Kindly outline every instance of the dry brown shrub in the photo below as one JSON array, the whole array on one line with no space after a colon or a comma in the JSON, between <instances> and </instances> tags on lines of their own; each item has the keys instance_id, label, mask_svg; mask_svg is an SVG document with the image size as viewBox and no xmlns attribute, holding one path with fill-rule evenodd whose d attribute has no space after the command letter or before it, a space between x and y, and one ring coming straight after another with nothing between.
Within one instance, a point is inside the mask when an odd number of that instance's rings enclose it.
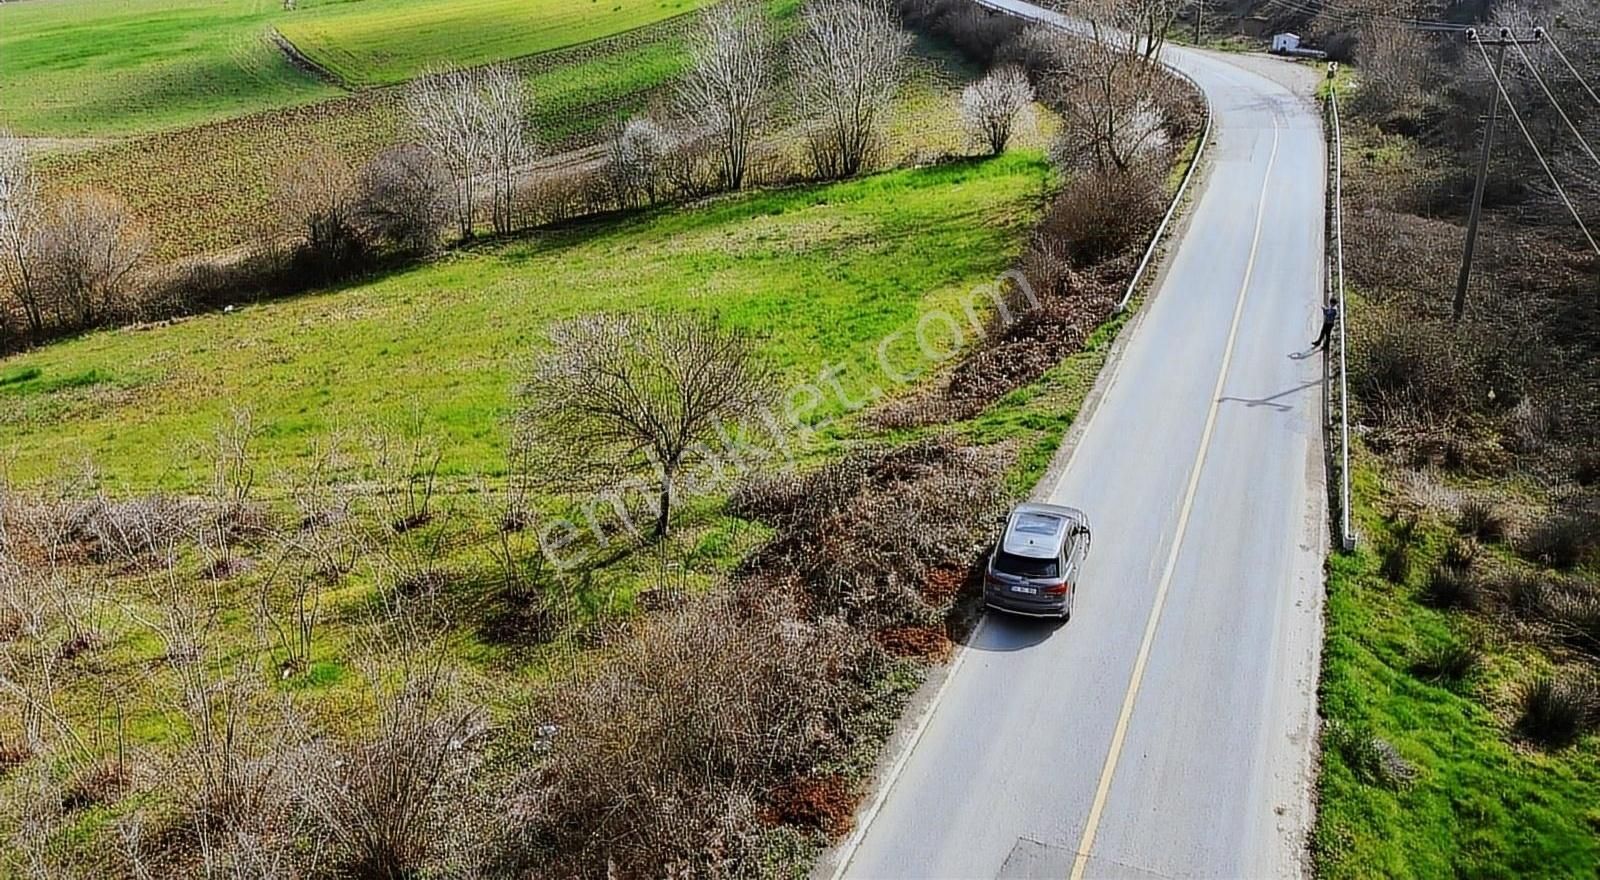
<instances>
[{"instance_id":1,"label":"dry brown shrub","mask_svg":"<svg viewBox=\"0 0 1600 880\"><path fill-rule=\"evenodd\" d=\"M126 792L129 782L127 769L120 762L109 759L91 761L77 770L69 779L62 796L62 810L69 813L95 806L113 804Z\"/></svg>"},{"instance_id":2,"label":"dry brown shrub","mask_svg":"<svg viewBox=\"0 0 1600 880\"><path fill-rule=\"evenodd\" d=\"M815 602L819 614L843 613L851 620L870 627L910 623L931 623L948 609L948 604L931 605L920 588L934 568L964 567L985 538L985 528L1001 504L1000 477L1009 454L1005 449L963 447L952 438L938 437L892 448L865 448L809 474L760 478L737 491L730 503L735 513L774 524L780 533L743 564L742 573L781 572L797 576Z\"/></svg>"},{"instance_id":3,"label":"dry brown shrub","mask_svg":"<svg viewBox=\"0 0 1600 880\"><path fill-rule=\"evenodd\" d=\"M453 676L438 659L424 653L421 659L407 661L398 669L372 669L367 676L374 684L376 726L351 738L314 743L298 756L295 779L297 799L307 807L322 834L334 843L333 858L353 876L375 880L396 880L438 871L447 876L472 876L480 845L497 833L489 815L481 812L471 784L485 722L480 710L462 698Z\"/></svg>"},{"instance_id":4,"label":"dry brown shrub","mask_svg":"<svg viewBox=\"0 0 1600 880\"><path fill-rule=\"evenodd\" d=\"M851 829L855 800L851 785L845 778L835 775L796 778L777 787L771 794L767 816L770 822L815 829L835 840Z\"/></svg>"},{"instance_id":5,"label":"dry brown shrub","mask_svg":"<svg viewBox=\"0 0 1600 880\"><path fill-rule=\"evenodd\" d=\"M1045 282L1035 289L1037 300L1031 303L1016 294L1008 299L1009 321L998 310L989 322L982 345L959 361L939 382L909 397L887 403L868 414L869 423L888 430L952 422L974 417L1002 396L1036 380L1065 357L1081 349L1088 336L1110 316L1127 278L1109 283L1103 276L1117 274L1103 265L1088 272L1072 271L1044 252L1049 246L1036 241L1022 260L1024 275Z\"/></svg>"},{"instance_id":6,"label":"dry brown shrub","mask_svg":"<svg viewBox=\"0 0 1600 880\"><path fill-rule=\"evenodd\" d=\"M917 658L938 661L946 659L954 647L943 626L923 625L905 625L888 627L874 632L873 639L892 656Z\"/></svg>"},{"instance_id":7,"label":"dry brown shrub","mask_svg":"<svg viewBox=\"0 0 1600 880\"><path fill-rule=\"evenodd\" d=\"M1167 208L1167 200L1162 186L1167 168L1166 162L1138 164L1122 170L1094 170L1074 176L1057 196L1039 227L1040 235L1064 246L1075 267L1087 267L1118 256L1126 251L1143 247Z\"/></svg>"},{"instance_id":8,"label":"dry brown shrub","mask_svg":"<svg viewBox=\"0 0 1600 880\"><path fill-rule=\"evenodd\" d=\"M524 855L534 876L714 877L750 875L763 806L771 789L846 748L844 720L858 709L864 693L856 683L874 661L874 653L860 635L837 619L809 622L795 618L792 604L779 594L762 601L741 601L721 592L645 618L600 661L545 688L521 729L547 734L533 741L532 751L543 756L521 783L520 803L529 804Z\"/></svg>"}]
</instances>

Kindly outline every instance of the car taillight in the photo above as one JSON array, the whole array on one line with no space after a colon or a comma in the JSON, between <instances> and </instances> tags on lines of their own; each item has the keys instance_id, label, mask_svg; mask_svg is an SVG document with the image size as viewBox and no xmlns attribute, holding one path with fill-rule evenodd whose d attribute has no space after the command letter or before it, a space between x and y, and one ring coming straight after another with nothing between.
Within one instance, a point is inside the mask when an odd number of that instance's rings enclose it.
<instances>
[{"instance_id":1,"label":"car taillight","mask_svg":"<svg viewBox=\"0 0 1600 880\"><path fill-rule=\"evenodd\" d=\"M1040 591L1044 594L1057 596L1064 595L1067 591L1068 587L1066 581L1062 582L1045 587Z\"/></svg>"}]
</instances>

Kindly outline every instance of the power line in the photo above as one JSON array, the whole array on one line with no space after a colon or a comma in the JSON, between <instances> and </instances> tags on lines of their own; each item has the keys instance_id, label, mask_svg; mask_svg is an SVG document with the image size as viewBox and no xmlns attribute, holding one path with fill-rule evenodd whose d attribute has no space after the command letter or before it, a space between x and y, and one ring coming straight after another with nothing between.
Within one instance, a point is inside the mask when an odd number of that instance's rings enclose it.
<instances>
[{"instance_id":1,"label":"power line","mask_svg":"<svg viewBox=\"0 0 1600 880\"><path fill-rule=\"evenodd\" d=\"M1600 106L1600 96L1570 61L1565 54L1544 29L1540 29L1539 34L1555 53L1596 104Z\"/></svg>"},{"instance_id":2,"label":"power line","mask_svg":"<svg viewBox=\"0 0 1600 880\"><path fill-rule=\"evenodd\" d=\"M1510 112L1533 152L1553 184L1558 194L1583 233L1590 247L1600 256L1600 248L1563 188L1551 167L1544 157L1511 99L1498 72L1490 60L1482 41L1473 33L1468 36L1479 49L1483 60L1496 84L1500 98L1504 99Z\"/></svg>"},{"instance_id":3,"label":"power line","mask_svg":"<svg viewBox=\"0 0 1600 880\"><path fill-rule=\"evenodd\" d=\"M1320 6L1312 5L1311 0L1268 0L1271 4L1306 15L1322 15L1345 24L1384 24L1424 31L1437 31L1458 32L1468 30L1472 26L1434 20L1425 20L1389 15L1377 12L1361 12L1340 8L1328 2Z\"/></svg>"},{"instance_id":4,"label":"power line","mask_svg":"<svg viewBox=\"0 0 1600 880\"><path fill-rule=\"evenodd\" d=\"M1541 88L1569 129L1577 139L1582 149L1596 165L1600 167L1600 159L1568 115L1533 63L1520 43L1512 43ZM1536 29L1536 37L1542 35L1543 29Z\"/></svg>"}]
</instances>

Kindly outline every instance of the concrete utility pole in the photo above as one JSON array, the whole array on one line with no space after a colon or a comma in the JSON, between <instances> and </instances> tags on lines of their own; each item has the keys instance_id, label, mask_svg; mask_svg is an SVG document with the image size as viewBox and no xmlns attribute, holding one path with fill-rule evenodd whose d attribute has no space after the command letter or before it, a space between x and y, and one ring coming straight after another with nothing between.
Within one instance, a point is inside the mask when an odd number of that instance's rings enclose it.
<instances>
[{"instance_id":1,"label":"concrete utility pole","mask_svg":"<svg viewBox=\"0 0 1600 880\"><path fill-rule=\"evenodd\" d=\"M1499 89L1496 85L1493 95L1491 111L1487 119L1482 142L1476 181L1472 201L1462 262L1453 304L1452 319L1458 323L1463 315L1471 272L1493 138L1501 101ZM1540 42L1537 35L1531 38L1515 38L1509 28L1501 28L1498 37L1491 40L1483 39L1475 29L1467 30L1468 42L1497 47L1495 75L1497 79L1502 78L1506 49L1513 44L1534 44Z\"/></svg>"},{"instance_id":2,"label":"concrete utility pole","mask_svg":"<svg viewBox=\"0 0 1600 880\"><path fill-rule=\"evenodd\" d=\"M1196 0L1195 9L1194 43L1199 46L1202 41L1202 26L1204 7L1204 0Z\"/></svg>"}]
</instances>

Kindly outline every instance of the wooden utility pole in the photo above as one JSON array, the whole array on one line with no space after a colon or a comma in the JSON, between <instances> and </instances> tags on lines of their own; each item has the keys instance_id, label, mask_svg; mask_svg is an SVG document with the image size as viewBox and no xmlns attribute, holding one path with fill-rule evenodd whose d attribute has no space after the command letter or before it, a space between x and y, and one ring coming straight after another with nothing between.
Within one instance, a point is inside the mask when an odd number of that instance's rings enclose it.
<instances>
[{"instance_id":1,"label":"wooden utility pole","mask_svg":"<svg viewBox=\"0 0 1600 880\"><path fill-rule=\"evenodd\" d=\"M1196 0L1195 9L1194 43L1199 46L1202 42L1202 26L1204 7L1204 0Z\"/></svg>"},{"instance_id":2,"label":"wooden utility pole","mask_svg":"<svg viewBox=\"0 0 1600 880\"><path fill-rule=\"evenodd\" d=\"M1476 180L1472 199L1465 245L1452 310L1453 321L1459 322L1464 312L1485 188L1493 137L1501 102L1499 87L1495 85L1491 109L1487 119L1482 141ZM1466 33L1468 41L1475 44L1497 47L1494 77L1498 80L1502 77L1506 50L1510 46L1516 44L1534 44L1540 41L1537 36L1530 38L1515 38L1509 28L1501 28L1496 39L1483 39L1474 28Z\"/></svg>"}]
</instances>

